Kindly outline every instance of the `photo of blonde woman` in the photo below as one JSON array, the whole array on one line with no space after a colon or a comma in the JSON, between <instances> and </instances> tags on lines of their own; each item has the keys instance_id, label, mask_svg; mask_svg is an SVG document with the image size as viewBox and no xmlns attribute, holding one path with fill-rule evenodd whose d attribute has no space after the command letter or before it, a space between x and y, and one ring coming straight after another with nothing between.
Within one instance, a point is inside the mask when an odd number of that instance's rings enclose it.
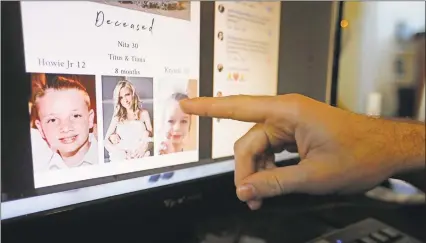
<instances>
[{"instance_id":1,"label":"photo of blonde woman","mask_svg":"<svg viewBox=\"0 0 426 243\"><path fill-rule=\"evenodd\" d=\"M104 137L104 142L107 153L105 159L109 162L130 160L144 158L142 157L152 156L153 126L152 128L152 79L142 78L103 77L104 117L104 131L106 126L107 128ZM149 106L145 107L145 103L141 101L140 97L151 99L151 108L147 109ZM108 104L108 92L112 86L114 86L113 90L109 95L112 93L112 106ZM138 90L143 89L150 97L140 96L144 94ZM105 121L107 117L111 117L109 122ZM134 86L138 85L138 89Z\"/></svg>"},{"instance_id":2,"label":"photo of blonde woman","mask_svg":"<svg viewBox=\"0 0 426 243\"><path fill-rule=\"evenodd\" d=\"M169 154L193 150L197 149L196 140L196 134L198 127L196 118L182 111L179 104L180 101L186 99L197 96L197 89L196 80L190 80L181 84L182 87L168 90L167 94L163 94L164 100L161 104L161 118L158 122L159 127L160 125L159 133L157 137L161 141L156 149L156 153L159 155Z\"/></svg>"}]
</instances>

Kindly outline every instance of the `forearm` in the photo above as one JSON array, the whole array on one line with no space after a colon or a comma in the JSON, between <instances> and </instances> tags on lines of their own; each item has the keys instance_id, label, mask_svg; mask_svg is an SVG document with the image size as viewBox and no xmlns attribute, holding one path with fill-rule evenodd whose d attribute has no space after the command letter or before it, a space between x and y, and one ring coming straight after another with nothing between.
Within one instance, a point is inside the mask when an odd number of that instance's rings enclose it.
<instances>
[{"instance_id":1,"label":"forearm","mask_svg":"<svg viewBox=\"0 0 426 243\"><path fill-rule=\"evenodd\" d=\"M390 158L393 162L395 166L395 173L398 173L410 170L425 168L425 123L409 123L402 121L390 121L391 124L389 124L390 128L389 133L390 136L388 141L389 153L393 158Z\"/></svg>"},{"instance_id":2,"label":"forearm","mask_svg":"<svg viewBox=\"0 0 426 243\"><path fill-rule=\"evenodd\" d=\"M422 121L416 120L411 118L395 117L381 117L384 119L392 121L401 122L412 124L424 125L423 126L426 124Z\"/></svg>"}]
</instances>

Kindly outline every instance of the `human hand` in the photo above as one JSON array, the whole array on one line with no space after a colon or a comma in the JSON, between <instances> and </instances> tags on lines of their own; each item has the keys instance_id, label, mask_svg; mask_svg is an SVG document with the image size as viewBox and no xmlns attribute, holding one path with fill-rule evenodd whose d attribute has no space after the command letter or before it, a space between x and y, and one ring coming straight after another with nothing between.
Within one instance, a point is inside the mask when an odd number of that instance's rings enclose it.
<instances>
[{"instance_id":1,"label":"human hand","mask_svg":"<svg viewBox=\"0 0 426 243\"><path fill-rule=\"evenodd\" d=\"M150 152L146 150L148 150L148 142L144 141L145 142L141 142L140 146L134 151L131 154L131 158L133 159L142 158L150 155Z\"/></svg>"},{"instance_id":2,"label":"human hand","mask_svg":"<svg viewBox=\"0 0 426 243\"><path fill-rule=\"evenodd\" d=\"M397 128L393 122L373 118L348 112L297 94L276 96L232 96L217 98L198 98L185 100L180 103L183 111L189 114L257 123L245 135L236 142L234 147L235 157L235 182L239 199L246 202L252 210L261 208L262 198L291 193L306 193L315 194L338 193L351 193L366 190L378 184L393 174L398 169L396 158L401 159L399 151L395 146L389 146L390 133L394 133ZM301 159L298 165L277 168L274 163L274 154L293 147L297 149Z\"/></svg>"},{"instance_id":3,"label":"human hand","mask_svg":"<svg viewBox=\"0 0 426 243\"><path fill-rule=\"evenodd\" d=\"M171 134L167 133L163 140L160 144L158 154L159 152L159 155L169 154L178 152L180 151L175 150L175 146L172 145L171 138Z\"/></svg>"},{"instance_id":4,"label":"human hand","mask_svg":"<svg viewBox=\"0 0 426 243\"><path fill-rule=\"evenodd\" d=\"M120 141L120 137L119 135L114 133L115 134L111 134L109 138L109 139L111 143L111 144L115 145L119 143Z\"/></svg>"},{"instance_id":5,"label":"human hand","mask_svg":"<svg viewBox=\"0 0 426 243\"><path fill-rule=\"evenodd\" d=\"M132 151L126 150L124 150L125 154L125 158L126 160L130 160L133 159L133 155Z\"/></svg>"},{"instance_id":6,"label":"human hand","mask_svg":"<svg viewBox=\"0 0 426 243\"><path fill-rule=\"evenodd\" d=\"M159 152L158 151L159 155L161 155L168 154L169 152L169 147L170 147L168 142L167 141L163 141L162 143L161 141Z\"/></svg>"}]
</instances>

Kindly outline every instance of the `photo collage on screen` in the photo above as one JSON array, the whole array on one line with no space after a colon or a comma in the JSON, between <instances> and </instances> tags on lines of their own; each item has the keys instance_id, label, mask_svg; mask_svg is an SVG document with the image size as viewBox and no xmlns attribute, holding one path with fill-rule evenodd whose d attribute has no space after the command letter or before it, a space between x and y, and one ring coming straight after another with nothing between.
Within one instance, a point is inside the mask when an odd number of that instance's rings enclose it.
<instances>
[{"instance_id":1,"label":"photo collage on screen","mask_svg":"<svg viewBox=\"0 0 426 243\"><path fill-rule=\"evenodd\" d=\"M91 179L190 163L199 161L198 139L199 130L198 117L186 114L180 109L179 102L184 99L197 97L199 93L199 51L200 3L187 1L127 1L109 2L103 1L81 2L21 2L25 55L26 71L31 74L31 97L29 102L31 140L35 188L40 188ZM81 17L74 18L77 11Z\"/></svg>"}]
</instances>

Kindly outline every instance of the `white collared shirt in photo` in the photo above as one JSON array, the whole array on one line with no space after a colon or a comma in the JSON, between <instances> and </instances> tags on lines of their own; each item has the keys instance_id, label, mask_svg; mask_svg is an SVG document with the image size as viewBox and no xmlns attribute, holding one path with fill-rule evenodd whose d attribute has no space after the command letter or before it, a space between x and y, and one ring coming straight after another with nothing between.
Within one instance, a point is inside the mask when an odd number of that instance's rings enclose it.
<instances>
[{"instance_id":1,"label":"white collared shirt in photo","mask_svg":"<svg viewBox=\"0 0 426 243\"><path fill-rule=\"evenodd\" d=\"M65 163L59 154L51 150L45 140L41 136L37 129L31 129L31 143L32 149L33 165L34 173L46 172L47 171L62 169L67 169L69 168ZM98 143L93 133L89 134L90 147L88 151L81 162L77 167L99 164L98 151Z\"/></svg>"}]
</instances>

